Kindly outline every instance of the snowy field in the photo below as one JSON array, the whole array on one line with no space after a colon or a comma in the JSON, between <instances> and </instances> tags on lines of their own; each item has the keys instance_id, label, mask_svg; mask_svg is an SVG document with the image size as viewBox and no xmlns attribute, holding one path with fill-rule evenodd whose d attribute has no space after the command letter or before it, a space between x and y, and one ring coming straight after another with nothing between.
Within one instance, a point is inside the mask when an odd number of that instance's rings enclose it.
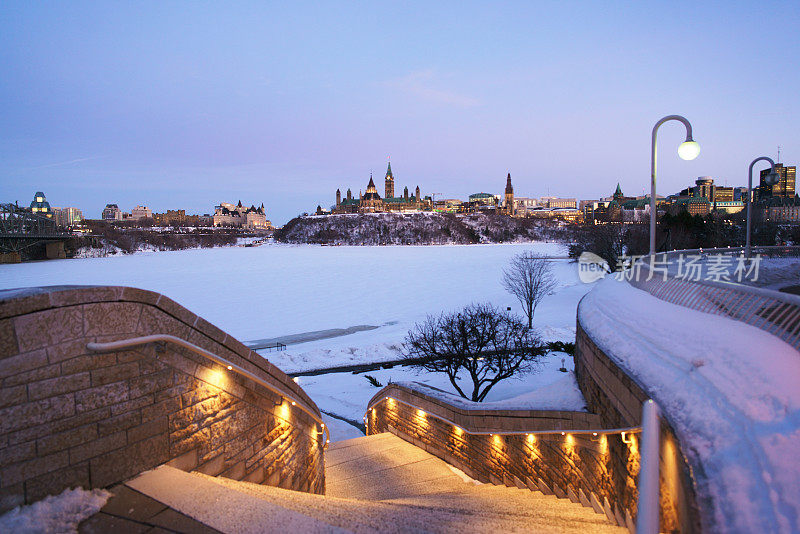
<instances>
[{"instance_id":1,"label":"snowy field","mask_svg":"<svg viewBox=\"0 0 800 534\"><path fill-rule=\"evenodd\" d=\"M258 247L233 247L167 252L147 252L113 257L47 261L0 266L0 289L63 284L112 285L133 286L162 293L244 342L321 330L367 325L377 328L337 337L290 345L285 352L259 352L286 372L398 359L397 348L411 326L429 314L455 310L473 302L488 302L521 313L519 303L501 287L502 270L516 253L531 250L552 256L566 256L565 246L553 243L439 246L333 247L270 244ZM574 341L577 302L593 286L579 282L576 264L558 259L551 264L560 284L554 295L546 297L537 310L535 323L546 340ZM367 401L376 391L362 375L340 373L299 379L321 409L360 421ZM506 400L564 378L565 374L545 372L496 386L489 400ZM418 376L408 369L399 367L369 373L385 384L389 381L416 380L452 391L444 376Z\"/></svg>"}]
</instances>

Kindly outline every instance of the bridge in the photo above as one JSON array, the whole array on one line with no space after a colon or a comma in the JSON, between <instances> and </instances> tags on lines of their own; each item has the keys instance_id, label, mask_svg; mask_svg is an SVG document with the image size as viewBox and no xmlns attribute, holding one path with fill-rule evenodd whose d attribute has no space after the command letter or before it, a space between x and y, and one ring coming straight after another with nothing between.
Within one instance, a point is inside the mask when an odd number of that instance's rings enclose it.
<instances>
[{"instance_id":1,"label":"bridge","mask_svg":"<svg viewBox=\"0 0 800 534\"><path fill-rule=\"evenodd\" d=\"M15 204L3 203L0 206L0 254L7 255L20 255L33 247L44 244L48 258L63 257L64 248L62 243L72 235L56 224L54 220L44 216L36 214Z\"/></svg>"}]
</instances>

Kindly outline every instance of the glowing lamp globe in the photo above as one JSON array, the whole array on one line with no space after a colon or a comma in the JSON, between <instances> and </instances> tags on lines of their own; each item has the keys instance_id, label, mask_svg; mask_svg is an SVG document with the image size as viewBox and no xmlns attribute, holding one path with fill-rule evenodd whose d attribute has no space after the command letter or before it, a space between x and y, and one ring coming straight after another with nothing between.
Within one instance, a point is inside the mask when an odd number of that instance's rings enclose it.
<instances>
[{"instance_id":1,"label":"glowing lamp globe","mask_svg":"<svg viewBox=\"0 0 800 534\"><path fill-rule=\"evenodd\" d=\"M686 160L693 160L699 155L700 151L700 147L698 143L694 141L685 141L679 146L678 150L678 154L681 159Z\"/></svg>"},{"instance_id":2,"label":"glowing lamp globe","mask_svg":"<svg viewBox=\"0 0 800 534\"><path fill-rule=\"evenodd\" d=\"M770 172L764 179L765 183L770 186L774 186L775 185L779 182L780 178L780 177L777 173L773 172Z\"/></svg>"}]
</instances>

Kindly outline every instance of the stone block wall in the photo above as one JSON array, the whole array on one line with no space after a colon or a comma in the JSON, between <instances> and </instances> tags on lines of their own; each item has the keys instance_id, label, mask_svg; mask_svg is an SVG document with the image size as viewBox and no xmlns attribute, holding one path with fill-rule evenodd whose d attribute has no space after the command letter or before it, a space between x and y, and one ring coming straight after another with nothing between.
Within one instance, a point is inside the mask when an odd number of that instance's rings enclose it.
<instances>
[{"instance_id":1,"label":"stone block wall","mask_svg":"<svg viewBox=\"0 0 800 534\"><path fill-rule=\"evenodd\" d=\"M154 334L167 334L179 337L228 360L291 395L318 416L319 411L304 391L280 370L224 332L164 296L146 291L121 287L52 287L0 291L0 512L76 486L87 488L108 487L166 462L181 469L324 494L323 436L312 418L266 388L191 351L168 343L143 345L127 350L100 353L87 351L88 342L106 342Z\"/></svg>"},{"instance_id":2,"label":"stone block wall","mask_svg":"<svg viewBox=\"0 0 800 534\"><path fill-rule=\"evenodd\" d=\"M635 487L639 466L638 440L636 435L627 434L625 444L619 433L608 434L576 431L606 428L596 414L581 412L518 410L469 410L454 406L441 399L404 385L390 384L379 392L370 402L371 409L367 412L367 434L390 431L462 470L471 477L480 481L538 490L590 506L621 526L628 526L635 511ZM564 430L551 434L526 434L525 430L532 431ZM472 432L498 432L493 435L476 434ZM514 435L500 435L499 432L514 432Z\"/></svg>"},{"instance_id":3,"label":"stone block wall","mask_svg":"<svg viewBox=\"0 0 800 534\"><path fill-rule=\"evenodd\" d=\"M641 424L642 404L650 397L647 392L608 357L582 328L578 320L576 339L575 371L579 386L583 393L589 409L596 413L604 428L635 426ZM701 532L701 523L690 468L668 419L668 414L661 413L661 436L660 459L660 527L662 532ZM613 492L617 494L630 510L635 511L638 494L636 484L637 467L630 478L614 480ZM610 441L611 457L614 461L612 468L618 470L623 468L626 451L623 445Z\"/></svg>"}]
</instances>

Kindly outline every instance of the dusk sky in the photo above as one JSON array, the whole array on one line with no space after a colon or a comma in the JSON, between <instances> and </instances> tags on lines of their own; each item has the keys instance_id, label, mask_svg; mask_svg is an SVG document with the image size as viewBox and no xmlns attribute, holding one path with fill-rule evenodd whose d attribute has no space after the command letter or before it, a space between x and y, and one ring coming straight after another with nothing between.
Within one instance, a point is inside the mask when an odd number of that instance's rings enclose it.
<instances>
[{"instance_id":1,"label":"dusk sky","mask_svg":"<svg viewBox=\"0 0 800 534\"><path fill-rule=\"evenodd\" d=\"M462 198L479 191L501 193L510 171L517 196L552 195L588 199L611 195L618 181L629 196L649 189L650 132L655 121L667 114L686 115L703 150L695 162L680 161L675 152L685 133L677 121L662 127L659 139L659 194L675 193L702 175L712 175L720 185L746 185L748 163L758 155L776 156L778 144L785 164L798 164L800 153L800 1L785 2L633 2L405 3L129 2L1 2L0 15L0 200L29 204L35 191L43 190L53 206L77 206L90 218L98 218L105 203L116 203L126 212L139 203L156 210L186 209L188 213L210 213L220 201L265 204L268 218L280 225L299 213L333 205L335 188L364 189L372 169L382 195L386 158L390 154L397 188L421 186L423 194Z\"/></svg>"}]
</instances>

